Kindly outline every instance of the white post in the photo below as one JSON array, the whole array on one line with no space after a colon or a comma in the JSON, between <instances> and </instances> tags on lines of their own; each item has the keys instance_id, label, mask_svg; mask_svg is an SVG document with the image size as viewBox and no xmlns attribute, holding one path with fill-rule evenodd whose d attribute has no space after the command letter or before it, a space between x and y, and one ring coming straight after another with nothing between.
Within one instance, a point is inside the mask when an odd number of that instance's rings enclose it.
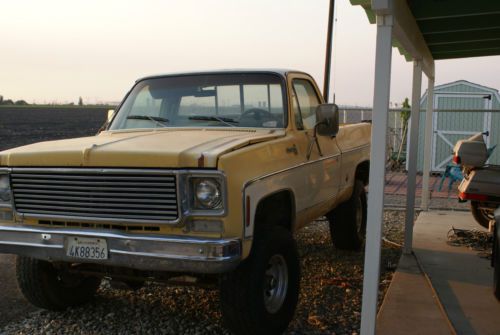
<instances>
[{"instance_id":1,"label":"white post","mask_svg":"<svg viewBox=\"0 0 500 335\"><path fill-rule=\"evenodd\" d=\"M407 192L405 230L404 253L407 254L411 254L412 250L413 227L414 219L414 213L416 190L416 179L417 167L419 131L420 107L421 84L422 74L422 66L420 61L415 60L413 70L412 98L411 109L411 124L409 140L409 152L407 182Z\"/></svg>"},{"instance_id":2,"label":"white post","mask_svg":"<svg viewBox=\"0 0 500 335\"><path fill-rule=\"evenodd\" d=\"M429 208L430 193L429 188L430 171L431 157L432 146L433 116L433 102L434 78L428 78L428 83L427 106L425 123L424 148L424 157L422 189L421 206L421 210L427 211Z\"/></svg>"},{"instance_id":3,"label":"white post","mask_svg":"<svg viewBox=\"0 0 500 335\"><path fill-rule=\"evenodd\" d=\"M361 110L361 120L359 121L363 121L364 119L364 110Z\"/></svg>"},{"instance_id":4,"label":"white post","mask_svg":"<svg viewBox=\"0 0 500 335\"><path fill-rule=\"evenodd\" d=\"M346 111L344 108L343 113L343 123L346 124L347 123L346 120Z\"/></svg>"},{"instance_id":5,"label":"white post","mask_svg":"<svg viewBox=\"0 0 500 335\"><path fill-rule=\"evenodd\" d=\"M369 176L369 181L367 233L365 253L361 326L361 335L371 335L375 334L380 268L381 241L383 217L385 173L386 151L389 101L392 53L392 37L393 15L377 15L376 55L375 62L375 78L372 122L371 149L370 153L371 157Z\"/></svg>"}]
</instances>

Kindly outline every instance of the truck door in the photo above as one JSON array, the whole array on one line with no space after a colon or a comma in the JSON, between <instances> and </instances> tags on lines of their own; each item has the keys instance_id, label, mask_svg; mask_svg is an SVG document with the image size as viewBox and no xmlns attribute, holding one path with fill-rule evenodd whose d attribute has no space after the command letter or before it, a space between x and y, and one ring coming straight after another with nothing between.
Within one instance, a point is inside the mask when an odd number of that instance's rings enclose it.
<instances>
[{"instance_id":1,"label":"truck door","mask_svg":"<svg viewBox=\"0 0 500 335\"><path fill-rule=\"evenodd\" d=\"M300 153L304 162L308 167L305 174L300 177L305 179L307 194L301 194L296 197L307 197L307 199L298 199L310 204L319 205L331 200L337 196L339 190L340 184L341 153L336 143L336 139L326 136L318 136L318 140L321 153L319 151L315 143L314 143L309 157L307 157L309 146L313 140L313 130L316 123L316 108L321 102L317 87L309 77L298 75L291 79L291 99L295 122L300 140Z\"/></svg>"}]
</instances>

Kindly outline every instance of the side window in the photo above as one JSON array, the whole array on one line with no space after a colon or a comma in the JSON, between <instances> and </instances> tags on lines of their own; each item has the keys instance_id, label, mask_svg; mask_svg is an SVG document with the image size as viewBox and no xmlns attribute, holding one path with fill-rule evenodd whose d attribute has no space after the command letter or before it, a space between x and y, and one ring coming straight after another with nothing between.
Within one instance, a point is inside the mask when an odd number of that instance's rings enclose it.
<instances>
[{"instance_id":1,"label":"side window","mask_svg":"<svg viewBox=\"0 0 500 335\"><path fill-rule=\"evenodd\" d=\"M293 85L297 98L301 116L302 121L304 128L309 129L313 129L316 122L316 107L321 103L312 84L307 80L301 79L297 79L293 81Z\"/></svg>"}]
</instances>

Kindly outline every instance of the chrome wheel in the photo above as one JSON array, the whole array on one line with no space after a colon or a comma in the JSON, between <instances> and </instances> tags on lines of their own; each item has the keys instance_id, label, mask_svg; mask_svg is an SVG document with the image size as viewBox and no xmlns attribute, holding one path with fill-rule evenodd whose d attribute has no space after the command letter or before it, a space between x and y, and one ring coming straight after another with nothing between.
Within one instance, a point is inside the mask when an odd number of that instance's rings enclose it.
<instances>
[{"instance_id":1,"label":"chrome wheel","mask_svg":"<svg viewBox=\"0 0 500 335\"><path fill-rule=\"evenodd\" d=\"M288 286L288 268L284 257L280 255L274 255L269 260L265 274L264 292L264 301L267 311L272 314L278 312L282 306L287 294Z\"/></svg>"}]
</instances>

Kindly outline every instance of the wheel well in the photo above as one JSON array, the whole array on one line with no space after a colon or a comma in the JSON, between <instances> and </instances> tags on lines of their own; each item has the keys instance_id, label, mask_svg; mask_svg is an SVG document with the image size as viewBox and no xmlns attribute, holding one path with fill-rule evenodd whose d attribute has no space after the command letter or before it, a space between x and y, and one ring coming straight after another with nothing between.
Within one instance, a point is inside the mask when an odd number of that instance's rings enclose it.
<instances>
[{"instance_id":1,"label":"wheel well","mask_svg":"<svg viewBox=\"0 0 500 335\"><path fill-rule=\"evenodd\" d=\"M355 176L355 179L358 179L362 181L365 186L368 185L369 181L369 172L370 162L368 161L364 161L357 165Z\"/></svg>"},{"instance_id":2,"label":"wheel well","mask_svg":"<svg viewBox=\"0 0 500 335\"><path fill-rule=\"evenodd\" d=\"M274 225L281 226L292 232L293 223L295 218L295 209L293 193L289 190L282 190L267 196L260 200L256 210L255 221L255 230L256 234L258 231Z\"/></svg>"}]
</instances>

